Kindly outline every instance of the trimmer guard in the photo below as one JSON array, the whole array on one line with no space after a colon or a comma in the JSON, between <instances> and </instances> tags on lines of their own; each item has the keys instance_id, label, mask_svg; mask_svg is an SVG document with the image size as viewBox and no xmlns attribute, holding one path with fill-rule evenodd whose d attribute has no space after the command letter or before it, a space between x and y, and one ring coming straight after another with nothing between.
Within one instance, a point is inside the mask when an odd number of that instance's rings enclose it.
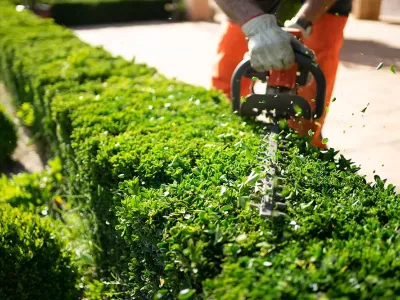
<instances>
[{"instance_id":1,"label":"trimmer guard","mask_svg":"<svg viewBox=\"0 0 400 300\"><path fill-rule=\"evenodd\" d=\"M246 97L246 101L241 103L240 108L240 116L255 117L265 112L267 116L272 116L278 119L286 119L299 117L307 119L312 119L312 111L310 106L308 102L303 98L297 95L268 95L252 94Z\"/></svg>"},{"instance_id":2,"label":"trimmer guard","mask_svg":"<svg viewBox=\"0 0 400 300\"><path fill-rule=\"evenodd\" d=\"M242 61L237 67L234 72L231 83L232 87L232 110L242 116L256 116L260 114L263 108L276 111L278 115L283 114L296 112L295 105L299 106L303 111L303 115L301 117L314 120L320 118L323 114L325 107L326 81L322 71L312 58L304 54L295 51L295 59L303 73L310 72L316 81L315 112L308 113L311 109L310 104L303 98L297 95L285 94L284 93L275 95L263 94L251 94L246 97L244 102L241 101L241 94L240 85L242 77L248 77L248 74L257 74L257 72L251 68L250 60L247 58ZM254 109L259 109L259 114L255 113ZM299 76L299 81L304 81L304 79ZM262 74L268 74L268 71ZM254 104L254 108L250 106Z\"/></svg>"}]
</instances>

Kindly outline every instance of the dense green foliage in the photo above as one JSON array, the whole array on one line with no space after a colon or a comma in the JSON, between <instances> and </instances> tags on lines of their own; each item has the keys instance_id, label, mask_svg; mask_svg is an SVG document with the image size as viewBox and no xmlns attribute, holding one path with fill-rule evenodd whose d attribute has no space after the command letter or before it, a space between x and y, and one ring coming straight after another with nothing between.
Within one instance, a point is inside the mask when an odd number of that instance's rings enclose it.
<instances>
[{"instance_id":1,"label":"dense green foliage","mask_svg":"<svg viewBox=\"0 0 400 300\"><path fill-rule=\"evenodd\" d=\"M347 164L344 160L333 162L315 160L312 156L303 156L295 152L291 159L285 162L287 194L290 204L287 222L275 227L253 218L246 218L246 224L240 232L246 236L240 240L232 241L232 245L225 248L227 255L221 274L203 284L208 299L275 299L279 298L290 299L395 299L400 293L400 285L398 281L400 274L398 255L400 248L400 219L398 214L400 207L399 198L394 192L394 187L390 185L384 190L384 182L377 177L375 184L369 185L358 175L345 170ZM239 257L231 251L233 244L243 254Z\"/></svg>"},{"instance_id":2,"label":"dense green foliage","mask_svg":"<svg viewBox=\"0 0 400 300\"><path fill-rule=\"evenodd\" d=\"M79 295L78 291L75 286L77 282L78 278L76 269L71 261L71 254L65 250L65 244L60 237L59 228L59 224L54 220L48 218L44 219L30 213L24 212L7 204L1 204L0 210L0 299L13 299L17 300L24 299L76 299Z\"/></svg>"},{"instance_id":3,"label":"dense green foliage","mask_svg":"<svg viewBox=\"0 0 400 300\"><path fill-rule=\"evenodd\" d=\"M66 2L64 1L57 2L52 5L51 14L52 18L59 24L67 25L71 26L107 23L114 23L140 21L163 20L167 20L170 16L170 12L167 11L165 5L171 2L171 0L148 0L144 1L132 0L128 0L118 1L114 0L100 1L85 0L81 1Z\"/></svg>"},{"instance_id":4,"label":"dense green foliage","mask_svg":"<svg viewBox=\"0 0 400 300\"><path fill-rule=\"evenodd\" d=\"M285 171L285 193L288 202L287 217L279 220L260 219L257 211L249 209L247 198L251 182L248 177L255 164L255 157L260 141L257 126L232 114L225 97L218 93L165 78L152 68L113 57L100 48L91 47L81 42L67 30L54 25L50 20L39 20L27 13L17 13L9 6L3 4L0 8L0 73L18 103L28 102L32 104L41 134L47 141L53 152L61 157L70 192L83 197L82 206L88 205L95 212L92 227L101 248L94 258L100 269L103 292L115 299L135 299L168 298L191 299L205 296L210 299L310 298L392 299L400 293L398 284L399 270L397 255L399 248L399 199L392 186L385 187L384 182L377 177L374 184L368 184L349 161L332 150L321 152L293 134L290 155L279 163Z\"/></svg>"},{"instance_id":5,"label":"dense green foliage","mask_svg":"<svg viewBox=\"0 0 400 300\"><path fill-rule=\"evenodd\" d=\"M4 107L0 106L0 169L2 169L10 158L17 145L17 133L16 128L14 123L10 117L5 111Z\"/></svg>"},{"instance_id":6,"label":"dense green foliage","mask_svg":"<svg viewBox=\"0 0 400 300\"><path fill-rule=\"evenodd\" d=\"M0 247L5 251L13 244L14 250L9 256L0 255L0 265L6 266L4 259L9 264L2 274L1 282L10 270L12 262L19 266L17 275L25 278L18 282L18 292L12 290L17 284L16 279L12 278L0 293L0 299L19 299L70 299L75 299L85 291L91 294L96 291L93 255L94 239L90 231L90 211L74 200L75 196L68 194L65 190L65 179L61 173L62 169L59 158L50 161L45 170L33 174L22 173L8 178L2 174L0 178L0 214L10 217L14 216L15 220L13 224L9 224L9 219L5 218L0 220L0 228L4 229ZM43 279L47 282L43 284L44 290L49 283L55 286L56 292L40 291ZM29 276L37 276L36 281L32 281L32 288L28 280ZM32 251L30 258L24 258L23 254L27 251ZM32 243L36 245L35 252L30 248ZM12 238L17 232L20 237L19 239ZM33 275L27 275L32 267ZM48 254L56 253L60 258ZM10 206L16 208L10 213ZM18 254L16 249L20 249L22 253ZM51 281L47 280L47 276L51 276ZM9 225L12 232L7 232ZM32 227L26 227L27 222ZM45 247L51 247L50 251ZM43 273L39 270L43 267Z\"/></svg>"},{"instance_id":7,"label":"dense green foliage","mask_svg":"<svg viewBox=\"0 0 400 300\"><path fill-rule=\"evenodd\" d=\"M30 212L45 217L49 217L62 220L66 226L73 214L69 214L77 206L77 202L69 198L74 196L67 192L65 186L65 178L62 173L61 161L57 158L49 161L47 167L40 172L32 173L20 173L9 178L4 174L0 174L0 204L7 203L26 212Z\"/></svg>"}]
</instances>

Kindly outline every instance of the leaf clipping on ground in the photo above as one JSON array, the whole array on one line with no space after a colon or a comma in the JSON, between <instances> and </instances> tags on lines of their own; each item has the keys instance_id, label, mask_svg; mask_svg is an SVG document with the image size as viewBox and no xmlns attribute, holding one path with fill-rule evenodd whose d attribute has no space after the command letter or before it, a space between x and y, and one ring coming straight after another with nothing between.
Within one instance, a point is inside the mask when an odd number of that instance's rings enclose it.
<instances>
[{"instance_id":1,"label":"leaf clipping on ground","mask_svg":"<svg viewBox=\"0 0 400 300\"><path fill-rule=\"evenodd\" d=\"M380 70L383 66L383 62L382 62L377 66L376 70Z\"/></svg>"},{"instance_id":2,"label":"leaf clipping on ground","mask_svg":"<svg viewBox=\"0 0 400 300\"><path fill-rule=\"evenodd\" d=\"M390 67L391 72L395 74L396 74L396 72L394 64L393 63Z\"/></svg>"},{"instance_id":3,"label":"leaf clipping on ground","mask_svg":"<svg viewBox=\"0 0 400 300\"><path fill-rule=\"evenodd\" d=\"M361 110L362 114L363 112L364 114L367 109L369 105L369 102L365 108Z\"/></svg>"}]
</instances>

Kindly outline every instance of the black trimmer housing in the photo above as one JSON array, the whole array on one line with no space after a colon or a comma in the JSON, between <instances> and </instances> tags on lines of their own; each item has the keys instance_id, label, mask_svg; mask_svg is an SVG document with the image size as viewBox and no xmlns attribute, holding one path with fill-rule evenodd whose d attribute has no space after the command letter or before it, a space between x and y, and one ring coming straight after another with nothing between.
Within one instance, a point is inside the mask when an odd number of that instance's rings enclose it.
<instances>
[{"instance_id":1,"label":"black trimmer housing","mask_svg":"<svg viewBox=\"0 0 400 300\"><path fill-rule=\"evenodd\" d=\"M294 47L295 59L299 71L295 72L296 78L296 89L289 89L282 87L272 87L268 86L268 79L270 71L260 73L253 69L248 58L244 59L237 67L234 72L231 83L232 107L233 111L244 117L256 117L264 112L275 119L285 119L301 117L310 120L316 120L323 116L326 90L326 83L324 75L321 69L311 56L302 53L297 50L298 47ZM316 108L313 112L308 101L297 94L297 87L306 85L308 73L311 73L316 83L316 97L315 95ZM241 100L241 80L244 76L252 79L251 93ZM254 78L261 80L263 82L267 82L267 89L265 94L258 94L254 93Z\"/></svg>"}]
</instances>

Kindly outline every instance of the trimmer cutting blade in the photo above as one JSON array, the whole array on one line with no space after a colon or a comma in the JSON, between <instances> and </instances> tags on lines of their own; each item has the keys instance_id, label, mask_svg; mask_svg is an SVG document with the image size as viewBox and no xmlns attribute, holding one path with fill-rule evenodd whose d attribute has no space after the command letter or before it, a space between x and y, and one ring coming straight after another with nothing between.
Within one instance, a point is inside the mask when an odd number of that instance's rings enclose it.
<instances>
[{"instance_id":1,"label":"trimmer cutting blade","mask_svg":"<svg viewBox=\"0 0 400 300\"><path fill-rule=\"evenodd\" d=\"M296 37L292 43L295 54L296 63L290 70L271 70L260 73L251 68L250 59L244 59L235 70L232 79L232 110L243 117L253 117L262 122L263 130L261 147L257 159L265 175L255 184L251 198L260 202L251 204L259 209L261 217L272 217L285 215L282 211L286 205L280 192L283 188L281 181L284 171L279 169L278 155L285 155L288 142L279 134L281 129L278 123L282 120L302 118L315 121L323 115L326 86L324 74L316 63L312 54L307 52L300 42L301 31L293 29L285 29ZM311 74L316 83L315 111L307 100L298 95L298 87L305 86L308 82L309 74ZM245 97L241 99L241 81L242 77L252 78L251 93ZM253 89L257 80L267 83L266 94L256 94Z\"/></svg>"}]
</instances>

